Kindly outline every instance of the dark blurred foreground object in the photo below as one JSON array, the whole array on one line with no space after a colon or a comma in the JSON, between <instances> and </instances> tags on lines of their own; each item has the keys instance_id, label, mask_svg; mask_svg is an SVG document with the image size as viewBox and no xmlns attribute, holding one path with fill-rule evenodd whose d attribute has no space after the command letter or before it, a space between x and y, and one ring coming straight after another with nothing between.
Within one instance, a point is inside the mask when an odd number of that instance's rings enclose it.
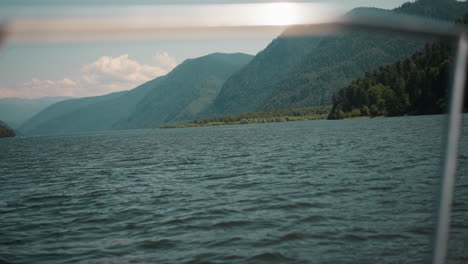
<instances>
[{"instance_id":1,"label":"dark blurred foreground object","mask_svg":"<svg viewBox=\"0 0 468 264\"><path fill-rule=\"evenodd\" d=\"M0 138L11 137L15 137L16 135L15 131L12 129L6 124L1 121L0 122Z\"/></svg>"}]
</instances>

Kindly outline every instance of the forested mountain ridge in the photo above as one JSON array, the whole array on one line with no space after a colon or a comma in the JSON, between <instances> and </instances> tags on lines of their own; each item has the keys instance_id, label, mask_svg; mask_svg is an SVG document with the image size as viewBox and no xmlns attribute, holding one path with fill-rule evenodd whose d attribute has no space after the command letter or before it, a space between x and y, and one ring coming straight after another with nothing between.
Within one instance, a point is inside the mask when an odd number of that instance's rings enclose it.
<instances>
[{"instance_id":1,"label":"forested mountain ridge","mask_svg":"<svg viewBox=\"0 0 468 264\"><path fill-rule=\"evenodd\" d=\"M255 111L263 102L268 100L274 92L270 84L277 82L282 79L285 69L293 68L303 57L314 49L321 39L320 37L312 37L292 38L281 36L272 41L263 51L259 52L249 64L233 75L226 81L209 112L205 114L210 116L228 113L244 112ZM296 30L292 28L288 30Z\"/></svg>"},{"instance_id":2,"label":"forested mountain ridge","mask_svg":"<svg viewBox=\"0 0 468 264\"><path fill-rule=\"evenodd\" d=\"M55 104L45 109L23 125L20 130L27 134L38 135L47 134L57 134L139 128L152 128L160 126L164 120L174 122L179 120L186 121L193 119L193 116L210 104L225 80L231 75L249 62L252 56L244 54L228 54L216 53L199 58L186 60L165 76L157 78L128 91L119 92L102 96L69 100Z\"/></svg>"},{"instance_id":3,"label":"forested mountain ridge","mask_svg":"<svg viewBox=\"0 0 468 264\"><path fill-rule=\"evenodd\" d=\"M333 98L333 107L328 119L339 119L363 116L397 116L406 115L439 114L445 112L448 104L448 95L451 73L454 61L454 52L451 46L445 42L437 41L431 44L427 44L423 52L419 52L408 58L366 74L364 78L354 81L348 86L340 90ZM468 15L465 15L464 19L458 22L466 24L468 20ZM468 103L468 94L465 93L465 110Z\"/></svg>"},{"instance_id":4,"label":"forested mountain ridge","mask_svg":"<svg viewBox=\"0 0 468 264\"><path fill-rule=\"evenodd\" d=\"M411 39L394 33L380 34L357 31L350 31L339 35L316 37L289 37L285 34L277 38L262 52L257 55L248 66L226 82L215 101L210 114L212 116L254 111L323 105L331 104L332 95L355 79L363 77L365 73L405 58L423 49L427 40L417 39ZM455 20L468 10L468 3L451 0L442 3L438 1L420 0L413 3L408 3L392 11L414 15L425 15L435 18ZM255 64L263 65L262 61L274 61L275 57L282 57L279 51L286 50L285 43L296 48L289 50L290 55L298 60L292 60L288 67L278 64L272 67L277 68L274 78L267 78L263 71L250 66ZM348 16L367 14L377 17L390 15L391 11L372 8L359 8L350 12ZM299 50L299 56L295 51Z\"/></svg>"},{"instance_id":5,"label":"forested mountain ridge","mask_svg":"<svg viewBox=\"0 0 468 264\"><path fill-rule=\"evenodd\" d=\"M399 12L407 14L436 18L441 20L452 21L464 16L468 7L468 2L464 1L450 0L418 0L414 2L408 2L399 7L394 10L395 12Z\"/></svg>"},{"instance_id":6,"label":"forested mountain ridge","mask_svg":"<svg viewBox=\"0 0 468 264\"><path fill-rule=\"evenodd\" d=\"M114 125L114 128L124 129L141 128L153 128L169 122L174 123L178 123L191 120L198 116L209 107L218 94L225 81L232 75L250 62L253 56L241 53L226 54L222 53L215 53L195 59L189 59L177 67L165 77L164 81L158 85L157 89L152 89L138 104L128 118L122 119Z\"/></svg>"},{"instance_id":7,"label":"forested mountain ridge","mask_svg":"<svg viewBox=\"0 0 468 264\"><path fill-rule=\"evenodd\" d=\"M314 53L309 54L295 70L295 74L287 76L278 84L278 91L263 108L270 109L290 107L299 107L317 105L326 105L331 103L332 95L341 88L347 85L352 81L363 76L367 72L407 57L422 49L428 39L414 39L395 33L382 34L373 32L350 31L337 36L333 36L323 39ZM447 1L427 0L421 0L411 3L407 3L393 11L405 14L423 16L454 21L468 11L468 4L464 2L459 2L452 0ZM347 16L362 15L379 16L383 18L390 13L375 9L364 9L360 8L350 12Z\"/></svg>"}]
</instances>

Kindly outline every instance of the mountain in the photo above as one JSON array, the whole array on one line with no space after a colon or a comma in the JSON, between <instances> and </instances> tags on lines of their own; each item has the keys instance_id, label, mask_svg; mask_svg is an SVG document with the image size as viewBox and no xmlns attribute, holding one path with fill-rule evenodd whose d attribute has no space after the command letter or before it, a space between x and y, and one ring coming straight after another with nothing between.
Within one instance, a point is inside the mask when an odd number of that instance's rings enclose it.
<instances>
[{"instance_id":1,"label":"mountain","mask_svg":"<svg viewBox=\"0 0 468 264\"><path fill-rule=\"evenodd\" d=\"M9 124L11 127L16 128L33 116L42 110L51 105L57 102L65 100L70 99L70 97L43 97L45 98L35 99L9 98L0 98L0 119Z\"/></svg>"},{"instance_id":2,"label":"mountain","mask_svg":"<svg viewBox=\"0 0 468 264\"><path fill-rule=\"evenodd\" d=\"M53 134L70 133L84 129L85 132L90 129L95 130L99 130L110 125L107 123L111 121L104 118L109 112L107 108L102 106L110 103L127 93L127 91L100 96L74 99L59 102L48 107L23 124L19 129L26 135L35 134ZM117 115L109 115L108 117L116 119ZM129 97L129 101L131 101L131 97Z\"/></svg>"},{"instance_id":3,"label":"mountain","mask_svg":"<svg viewBox=\"0 0 468 264\"><path fill-rule=\"evenodd\" d=\"M423 52L419 52L408 58L366 74L364 78L354 81L348 86L340 90L333 99L334 103L328 119L339 119L363 116L397 116L406 115L439 114L446 112L448 103L448 88L450 83L454 60L454 51L448 43L438 41L431 44L427 44ZM468 93L465 93L465 111L467 111L468 101ZM462 21L465 25L468 21L468 13Z\"/></svg>"},{"instance_id":4,"label":"mountain","mask_svg":"<svg viewBox=\"0 0 468 264\"><path fill-rule=\"evenodd\" d=\"M16 135L13 129L12 129L5 123L1 121L0 122L0 138L11 137L15 137Z\"/></svg>"},{"instance_id":5,"label":"mountain","mask_svg":"<svg viewBox=\"0 0 468 264\"><path fill-rule=\"evenodd\" d=\"M365 73L405 58L422 49L427 40L404 37L395 33L379 34L374 32L348 31L340 34L318 37L290 37L286 32L273 41L265 50L260 53L243 69L226 81L210 110L206 112L212 116L254 111L324 105L331 104L332 95L355 79L363 77ZM428 16L434 18L453 20L463 15L468 9L468 3L451 0L444 1L434 0L421 0L411 3L407 3L392 11L370 8L359 8L350 12L347 16L362 15L384 18L393 12L415 15ZM307 33L307 26L297 30Z\"/></svg>"},{"instance_id":6,"label":"mountain","mask_svg":"<svg viewBox=\"0 0 468 264\"><path fill-rule=\"evenodd\" d=\"M275 91L272 86L282 80L285 70L297 65L303 57L315 49L321 38L317 37L289 38L280 36L271 42L266 49L258 53L255 57L249 64L229 78L223 86L212 108L207 111L206 115L210 116L244 112L250 112L258 110L259 102L264 102L268 100ZM296 28L292 28L288 31L296 30Z\"/></svg>"},{"instance_id":7,"label":"mountain","mask_svg":"<svg viewBox=\"0 0 468 264\"><path fill-rule=\"evenodd\" d=\"M408 2L404 4L400 7L395 9L395 12L399 12L407 14L436 18L441 20L452 21L459 18L464 16L468 7L468 3L466 1L448 0L418 0L414 2Z\"/></svg>"},{"instance_id":8,"label":"mountain","mask_svg":"<svg viewBox=\"0 0 468 264\"><path fill-rule=\"evenodd\" d=\"M392 116L430 114L439 114L444 112L447 104L446 96L450 72L453 62L452 50L444 43L436 43L426 46L425 51L416 53L409 58L366 74L364 78L354 81L348 86L340 90L333 99L334 107L328 119L340 119L361 116Z\"/></svg>"},{"instance_id":9,"label":"mountain","mask_svg":"<svg viewBox=\"0 0 468 264\"><path fill-rule=\"evenodd\" d=\"M217 53L195 59L187 60L164 77L164 81L155 89L151 90L137 106L133 112L127 119L123 119L114 126L118 128L147 128L158 127L162 124L167 123L178 123L191 120L198 116L210 106L227 78L239 70L248 63L253 57L249 55L239 53L233 54L228 54Z\"/></svg>"},{"instance_id":10,"label":"mountain","mask_svg":"<svg viewBox=\"0 0 468 264\"><path fill-rule=\"evenodd\" d=\"M91 97L64 101L53 105L43 110L19 128L24 134L57 134L126 129L152 128L158 127L165 122L180 122L190 120L201 111L211 104L225 80L231 75L247 64L253 56L238 53L230 54L215 53L200 58L186 60L165 76L157 78L128 91L120 92L97 97Z\"/></svg>"}]
</instances>

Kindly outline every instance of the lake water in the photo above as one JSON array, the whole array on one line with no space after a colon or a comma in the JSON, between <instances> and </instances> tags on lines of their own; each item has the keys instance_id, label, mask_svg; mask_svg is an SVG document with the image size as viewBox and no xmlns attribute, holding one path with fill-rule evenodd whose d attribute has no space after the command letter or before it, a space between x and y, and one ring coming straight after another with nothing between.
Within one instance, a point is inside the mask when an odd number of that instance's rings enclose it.
<instances>
[{"instance_id":1,"label":"lake water","mask_svg":"<svg viewBox=\"0 0 468 264\"><path fill-rule=\"evenodd\" d=\"M445 120L444 116L408 117L333 121L320 121L160 130L146 130L114 133L5 139L0 140L0 263L254 263L428 263L431 258L431 246L437 200ZM458 181L450 253L450 263L467 263L468 219L468 116L465 115L464 135L460 157L461 170Z\"/></svg>"}]
</instances>

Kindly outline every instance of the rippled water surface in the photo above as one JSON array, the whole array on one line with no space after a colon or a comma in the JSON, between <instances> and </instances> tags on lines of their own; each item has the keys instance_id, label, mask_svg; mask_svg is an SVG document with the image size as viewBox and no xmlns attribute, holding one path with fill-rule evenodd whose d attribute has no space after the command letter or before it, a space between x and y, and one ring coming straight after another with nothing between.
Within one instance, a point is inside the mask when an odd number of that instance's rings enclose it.
<instances>
[{"instance_id":1,"label":"rippled water surface","mask_svg":"<svg viewBox=\"0 0 468 264\"><path fill-rule=\"evenodd\" d=\"M424 116L336 121L321 121L162 130L148 130L98 134L0 139L0 262L25 263L264 263L428 263L431 257L431 242L434 223L440 170L444 116ZM466 175L468 164L468 119L465 115L465 131L460 158L461 169L457 189L450 254L451 263L467 263L468 217L468 182Z\"/></svg>"}]
</instances>

